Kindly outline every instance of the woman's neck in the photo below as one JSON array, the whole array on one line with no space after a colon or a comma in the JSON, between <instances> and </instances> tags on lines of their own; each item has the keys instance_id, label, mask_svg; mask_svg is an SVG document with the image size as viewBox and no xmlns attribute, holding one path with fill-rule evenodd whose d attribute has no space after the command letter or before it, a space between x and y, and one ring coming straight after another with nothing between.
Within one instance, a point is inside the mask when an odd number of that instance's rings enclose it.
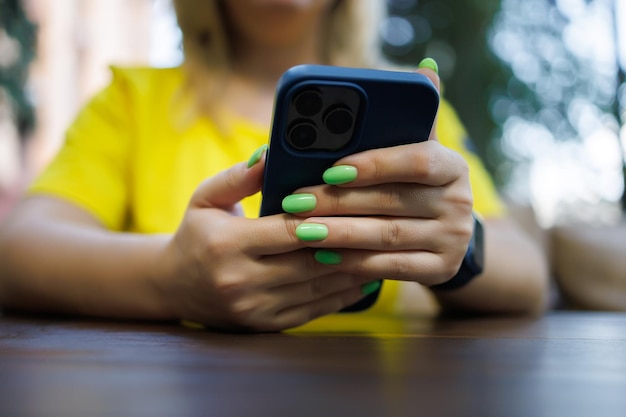
<instances>
[{"instance_id":1,"label":"woman's neck","mask_svg":"<svg viewBox=\"0 0 626 417\"><path fill-rule=\"evenodd\" d=\"M235 48L233 60L233 69L235 74L261 86L268 85L273 89L280 76L290 67L300 64L317 64L322 63L321 47L318 36L310 36L300 42L277 46L267 46L242 42Z\"/></svg>"},{"instance_id":2,"label":"woman's neck","mask_svg":"<svg viewBox=\"0 0 626 417\"><path fill-rule=\"evenodd\" d=\"M276 84L281 75L289 68L295 65L306 63L315 64L322 62L318 39L317 35L299 43L277 47L267 47L238 43L233 61L233 70L226 85L226 93L223 98L224 105L234 113L255 123L268 126L270 122L272 107Z\"/></svg>"}]
</instances>

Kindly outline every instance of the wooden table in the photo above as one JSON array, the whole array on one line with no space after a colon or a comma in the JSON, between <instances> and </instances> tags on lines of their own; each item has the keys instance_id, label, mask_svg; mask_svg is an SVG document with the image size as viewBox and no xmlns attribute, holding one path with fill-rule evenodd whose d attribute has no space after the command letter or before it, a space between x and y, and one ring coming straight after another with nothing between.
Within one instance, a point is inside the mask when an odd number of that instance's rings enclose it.
<instances>
[{"instance_id":1,"label":"wooden table","mask_svg":"<svg viewBox=\"0 0 626 417\"><path fill-rule=\"evenodd\" d=\"M554 312L540 319L490 319L438 320L379 317L366 319L351 315L334 322L324 319L290 333L250 335L220 334L178 326L19 317L0 317L0 417L35 416L268 416L277 417L324 416L527 416L531 417L626 416L626 313Z\"/></svg>"}]
</instances>

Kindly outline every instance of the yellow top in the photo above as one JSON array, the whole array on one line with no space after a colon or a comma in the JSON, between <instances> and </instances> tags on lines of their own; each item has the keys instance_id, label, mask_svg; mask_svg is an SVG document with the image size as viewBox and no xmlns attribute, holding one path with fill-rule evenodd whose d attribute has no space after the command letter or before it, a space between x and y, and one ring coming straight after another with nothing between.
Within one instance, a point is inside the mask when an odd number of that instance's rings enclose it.
<instances>
[{"instance_id":1,"label":"yellow top","mask_svg":"<svg viewBox=\"0 0 626 417\"><path fill-rule=\"evenodd\" d=\"M45 193L66 199L90 212L111 230L144 233L173 233L182 219L189 200L196 187L206 178L239 162L247 160L252 152L268 140L268 128L240 119L232 120L229 134L225 134L209 119L203 117L185 127L175 121L179 118L173 110L173 102L184 81L183 71L179 68L162 69L148 68L112 68L113 76L110 85L94 97L78 116L67 132L65 144L52 162L29 189L30 193ZM503 208L490 179L476 155L470 150L466 133L453 110L446 102L441 102L439 113L437 131L440 142L462 154L468 161L476 211L485 217L501 215ZM382 296L374 309L384 308L393 301L398 286L386 281ZM243 201L245 215L256 218L260 203L260 194Z\"/></svg>"}]
</instances>

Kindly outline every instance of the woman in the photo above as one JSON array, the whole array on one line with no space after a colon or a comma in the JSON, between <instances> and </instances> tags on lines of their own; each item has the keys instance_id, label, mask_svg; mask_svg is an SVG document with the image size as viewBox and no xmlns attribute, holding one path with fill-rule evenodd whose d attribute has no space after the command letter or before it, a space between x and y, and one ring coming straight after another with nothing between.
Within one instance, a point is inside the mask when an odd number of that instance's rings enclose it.
<instances>
[{"instance_id":1,"label":"woman","mask_svg":"<svg viewBox=\"0 0 626 417\"><path fill-rule=\"evenodd\" d=\"M366 152L344 158L336 164L354 166L358 174L354 181L339 186L323 185L305 190L317 196L318 205L308 212L252 218L239 217L239 201L248 216L256 216L263 171L263 161L276 81L287 68L300 63L369 66L376 57L366 56L366 2L358 0L227 0L219 2L175 1L186 53L184 69L115 69L112 84L92 100L68 131L66 144L0 232L0 304L6 308L58 312L120 318L197 321L211 328L274 331L290 328L350 306L376 289L379 276L389 277L373 310L397 310L401 298L408 306L420 303L423 288L447 282L456 274L467 251L474 224L471 208L485 216L486 268L478 277L451 291L432 291L444 310L496 313L525 313L542 311L546 302L546 268L541 252L506 218L492 186L476 158L461 147L463 131L448 105L441 104L436 132L440 140ZM329 229L328 238L315 242L299 240L295 227L313 217ZM374 202L368 209L384 218L349 217L363 200ZM331 249L342 259L339 263L315 260L316 249ZM425 60L419 70L438 86L435 61ZM332 206L323 197L333 192L339 204ZM260 147L247 164L238 162ZM397 182L405 183L399 196ZM413 166L428 167L417 173Z\"/></svg>"}]
</instances>

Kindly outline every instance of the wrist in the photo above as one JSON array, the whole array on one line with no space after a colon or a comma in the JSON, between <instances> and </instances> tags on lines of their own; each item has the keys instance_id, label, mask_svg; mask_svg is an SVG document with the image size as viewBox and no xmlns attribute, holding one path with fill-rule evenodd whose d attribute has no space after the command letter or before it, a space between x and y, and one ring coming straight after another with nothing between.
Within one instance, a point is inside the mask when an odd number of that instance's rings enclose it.
<instances>
[{"instance_id":1,"label":"wrist","mask_svg":"<svg viewBox=\"0 0 626 417\"><path fill-rule=\"evenodd\" d=\"M177 276L177 258L175 245L173 243L174 236L170 235L155 235L155 250L153 251L154 257L150 265L149 279L150 285L156 301L157 308L166 319L177 319L178 315L175 303L176 298L173 294L172 284Z\"/></svg>"}]
</instances>

